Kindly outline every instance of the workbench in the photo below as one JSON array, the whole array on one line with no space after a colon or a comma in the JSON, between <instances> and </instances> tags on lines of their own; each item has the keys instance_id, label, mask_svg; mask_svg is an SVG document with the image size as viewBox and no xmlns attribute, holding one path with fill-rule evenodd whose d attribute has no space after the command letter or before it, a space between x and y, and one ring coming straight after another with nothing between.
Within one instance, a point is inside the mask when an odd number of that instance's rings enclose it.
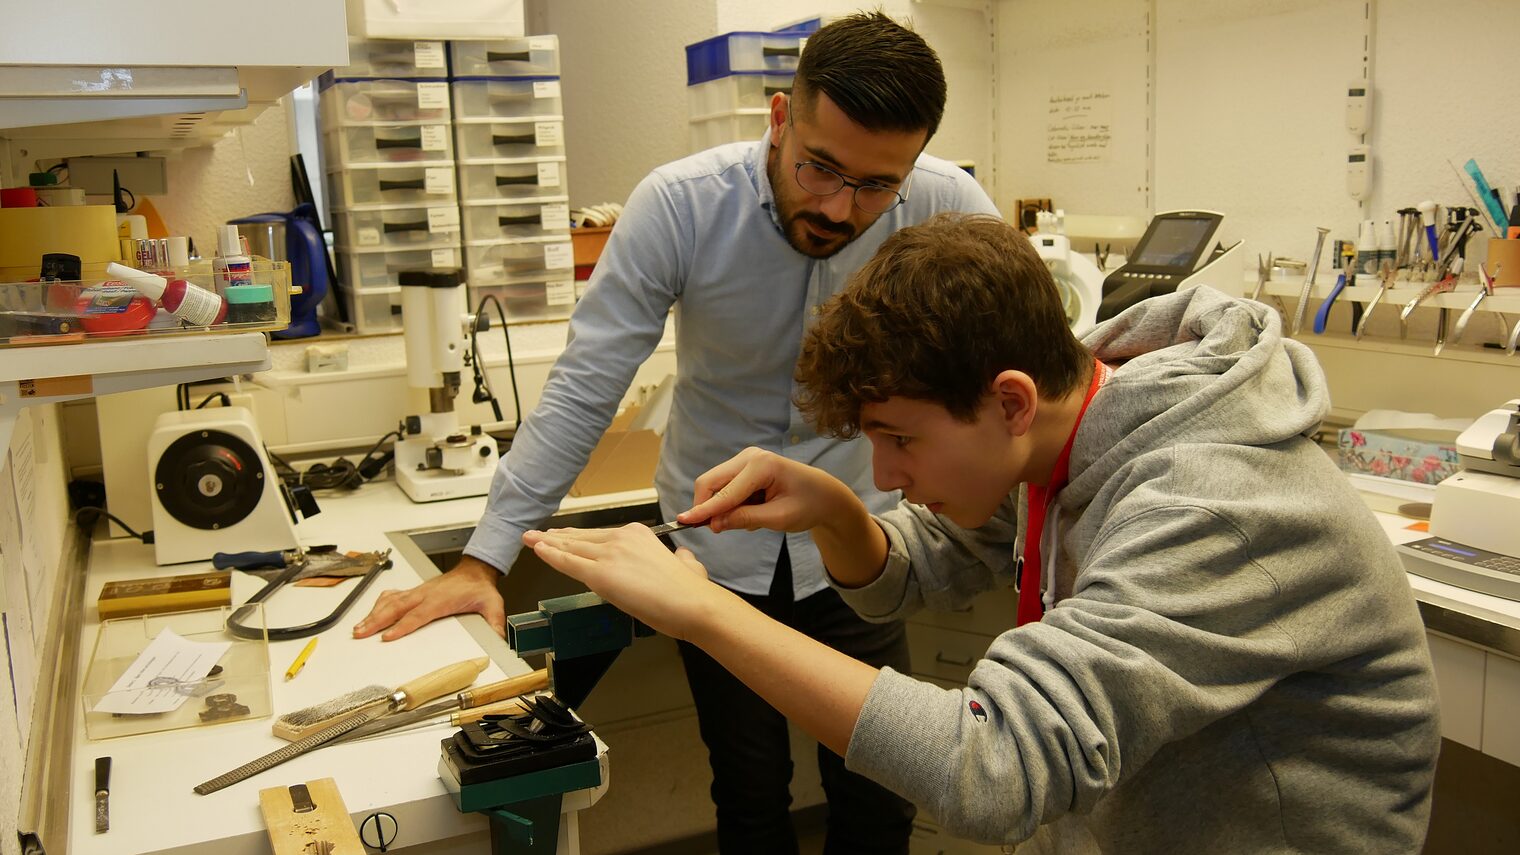
<instances>
[{"instance_id":1,"label":"workbench","mask_svg":"<svg viewBox=\"0 0 1520 855\"><path fill-rule=\"evenodd\" d=\"M460 814L437 775L441 741L454 730L446 722L315 750L219 792L200 797L191 787L289 743L271 734L269 718L95 741L86 739L80 714L75 713L68 851L80 855L135 855L139 853L266 855L271 850L259 809L258 790L332 776L355 823L381 810L395 817L398 832L391 850L422 846L429 855L487 851L487 822L478 814ZM321 513L297 526L302 545L335 544L342 550L392 549L394 566L384 572L338 623L324 633L302 672L286 683L284 673L307 639L272 642L268 647L274 715L278 716L372 683L394 686L451 662L487 655L492 660L477 685L533 670L476 616L439 620L396 642L352 638L351 630L385 590L411 588L437 572L408 541L407 532L474 526L485 509L485 497L415 505L389 480L368 484L353 493L321 496ZM83 622L77 647L81 682L100 626L94 604L103 585L110 581L210 571L210 562L157 567L151 547L131 539L95 540L90 550ZM268 625L285 626L313 621L328 613L354 582L331 588L284 588L266 604ZM608 785L606 746L601 747L602 786L566 795L558 853L572 855L579 851L576 812L593 804ZM94 833L93 762L101 755L112 756L109 832ZM652 504L653 489L566 500L560 512ZM261 579L237 572L233 586L233 603L244 601L264 585ZM79 682L75 684L72 703L79 704Z\"/></svg>"}]
</instances>

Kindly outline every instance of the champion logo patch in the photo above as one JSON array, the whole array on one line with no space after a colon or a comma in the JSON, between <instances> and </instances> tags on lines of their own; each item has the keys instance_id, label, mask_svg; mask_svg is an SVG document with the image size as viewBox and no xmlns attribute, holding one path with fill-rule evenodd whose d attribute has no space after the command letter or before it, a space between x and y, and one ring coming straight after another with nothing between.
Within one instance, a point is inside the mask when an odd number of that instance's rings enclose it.
<instances>
[{"instance_id":1,"label":"champion logo patch","mask_svg":"<svg viewBox=\"0 0 1520 855\"><path fill-rule=\"evenodd\" d=\"M972 700L967 704L972 715L978 722L985 723L988 717L986 710L976 701Z\"/></svg>"}]
</instances>

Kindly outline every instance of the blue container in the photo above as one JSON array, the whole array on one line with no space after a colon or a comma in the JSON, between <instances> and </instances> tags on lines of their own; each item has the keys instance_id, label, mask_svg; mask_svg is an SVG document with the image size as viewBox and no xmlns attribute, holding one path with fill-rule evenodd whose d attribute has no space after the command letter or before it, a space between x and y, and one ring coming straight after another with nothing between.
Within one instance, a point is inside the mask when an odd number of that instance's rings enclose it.
<instances>
[{"instance_id":1,"label":"blue container","mask_svg":"<svg viewBox=\"0 0 1520 855\"><path fill-rule=\"evenodd\" d=\"M688 78L688 86L697 84L740 72L795 72L806 33L795 31L777 33L759 32L734 32L720 35L686 46Z\"/></svg>"}]
</instances>

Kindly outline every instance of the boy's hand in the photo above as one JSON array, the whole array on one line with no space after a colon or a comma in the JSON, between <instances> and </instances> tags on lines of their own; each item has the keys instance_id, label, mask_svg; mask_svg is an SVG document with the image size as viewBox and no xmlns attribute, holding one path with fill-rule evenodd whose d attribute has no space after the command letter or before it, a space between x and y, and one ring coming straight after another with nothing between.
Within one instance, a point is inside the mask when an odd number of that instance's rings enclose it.
<instances>
[{"instance_id":1,"label":"boy's hand","mask_svg":"<svg viewBox=\"0 0 1520 855\"><path fill-rule=\"evenodd\" d=\"M684 548L672 554L646 525L632 524L617 529L556 529L526 532L522 541L550 566L581 582L615 606L658 631L673 638L692 640L703 625L717 612L723 599L734 599L724 589L708 581L704 567Z\"/></svg>"},{"instance_id":2,"label":"boy's hand","mask_svg":"<svg viewBox=\"0 0 1520 855\"><path fill-rule=\"evenodd\" d=\"M714 532L733 529L799 532L826 525L839 516L850 514L859 502L842 482L825 472L767 451L751 447L703 474L695 481L694 504L691 509L677 515L677 520L684 523L700 523L705 520ZM763 502L749 503L751 496L763 495Z\"/></svg>"}]
</instances>

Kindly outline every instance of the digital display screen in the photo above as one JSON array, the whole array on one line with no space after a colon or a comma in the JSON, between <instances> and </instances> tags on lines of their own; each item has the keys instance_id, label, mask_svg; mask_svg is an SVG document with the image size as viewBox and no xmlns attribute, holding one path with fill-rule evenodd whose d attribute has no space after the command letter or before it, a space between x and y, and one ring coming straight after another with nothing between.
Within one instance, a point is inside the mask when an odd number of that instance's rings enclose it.
<instances>
[{"instance_id":1,"label":"digital display screen","mask_svg":"<svg viewBox=\"0 0 1520 855\"><path fill-rule=\"evenodd\" d=\"M1184 268L1191 271L1194 262L1201 255L1215 221L1207 218L1188 218L1184 219L1162 219L1154 222L1154 228L1136 256L1128 264L1147 267Z\"/></svg>"}]
</instances>

